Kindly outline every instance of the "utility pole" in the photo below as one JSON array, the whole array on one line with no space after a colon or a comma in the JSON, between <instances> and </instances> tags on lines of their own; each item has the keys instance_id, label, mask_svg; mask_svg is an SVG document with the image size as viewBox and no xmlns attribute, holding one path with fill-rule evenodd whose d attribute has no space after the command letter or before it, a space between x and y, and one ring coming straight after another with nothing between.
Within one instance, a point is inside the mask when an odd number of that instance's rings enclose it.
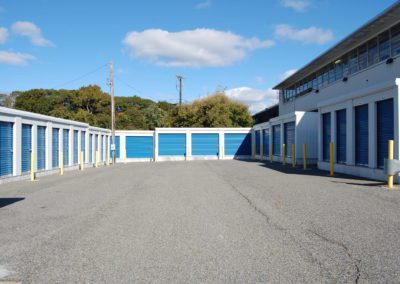
<instances>
[{"instance_id":1,"label":"utility pole","mask_svg":"<svg viewBox=\"0 0 400 284\"><path fill-rule=\"evenodd\" d=\"M179 81L179 107L181 107L182 103L182 82L184 78L183 76L179 75L176 76Z\"/></svg>"},{"instance_id":2,"label":"utility pole","mask_svg":"<svg viewBox=\"0 0 400 284\"><path fill-rule=\"evenodd\" d=\"M110 86L111 106L111 118L112 138L112 163L114 166L116 162L115 147L115 111L114 92L114 82L113 67L113 63L111 59L110 62Z\"/></svg>"}]
</instances>

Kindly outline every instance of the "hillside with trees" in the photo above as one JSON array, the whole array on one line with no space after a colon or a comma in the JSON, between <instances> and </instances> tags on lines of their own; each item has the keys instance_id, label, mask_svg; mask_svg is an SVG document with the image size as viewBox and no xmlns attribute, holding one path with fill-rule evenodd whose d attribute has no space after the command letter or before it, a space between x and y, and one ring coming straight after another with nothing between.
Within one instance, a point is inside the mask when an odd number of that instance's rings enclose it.
<instances>
[{"instance_id":1,"label":"hillside with trees","mask_svg":"<svg viewBox=\"0 0 400 284\"><path fill-rule=\"evenodd\" d=\"M135 96L131 97L115 97L116 113L116 128L131 130L137 129L150 130L156 127L248 127L252 125L253 121L247 106L239 102L230 99L222 92L217 92L213 95L180 106L163 101L157 102ZM15 91L8 95L0 94L0 105L17 109L68 119L89 123L94 126L110 128L110 96L95 85L90 85L74 90L34 89L26 91Z\"/></svg>"}]
</instances>

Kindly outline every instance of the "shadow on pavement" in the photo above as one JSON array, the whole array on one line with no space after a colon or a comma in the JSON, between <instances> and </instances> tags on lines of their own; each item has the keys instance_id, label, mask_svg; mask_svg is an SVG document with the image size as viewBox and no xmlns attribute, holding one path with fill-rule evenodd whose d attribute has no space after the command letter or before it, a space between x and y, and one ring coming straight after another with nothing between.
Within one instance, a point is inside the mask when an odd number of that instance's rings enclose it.
<instances>
[{"instance_id":1,"label":"shadow on pavement","mask_svg":"<svg viewBox=\"0 0 400 284\"><path fill-rule=\"evenodd\" d=\"M26 198L22 198L23 197L19 198L0 198L0 208L5 207L14 203L24 200Z\"/></svg>"}]
</instances>

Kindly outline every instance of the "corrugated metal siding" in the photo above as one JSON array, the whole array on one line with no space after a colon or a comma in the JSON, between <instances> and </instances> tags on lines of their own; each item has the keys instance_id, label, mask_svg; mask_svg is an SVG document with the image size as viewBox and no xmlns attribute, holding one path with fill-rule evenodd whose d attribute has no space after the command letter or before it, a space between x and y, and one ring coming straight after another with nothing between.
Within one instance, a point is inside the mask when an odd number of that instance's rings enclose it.
<instances>
[{"instance_id":1,"label":"corrugated metal siding","mask_svg":"<svg viewBox=\"0 0 400 284\"><path fill-rule=\"evenodd\" d=\"M0 176L5 176L12 175L13 171L13 123L9 122L0 122Z\"/></svg>"},{"instance_id":2,"label":"corrugated metal siding","mask_svg":"<svg viewBox=\"0 0 400 284\"><path fill-rule=\"evenodd\" d=\"M323 156L323 160L325 161L329 161L330 157L330 152L331 132L331 113L326 113L322 115L322 130Z\"/></svg>"},{"instance_id":3,"label":"corrugated metal siding","mask_svg":"<svg viewBox=\"0 0 400 284\"><path fill-rule=\"evenodd\" d=\"M59 129L57 128L53 128L52 131L52 167L55 168L59 167Z\"/></svg>"},{"instance_id":4,"label":"corrugated metal siding","mask_svg":"<svg viewBox=\"0 0 400 284\"><path fill-rule=\"evenodd\" d=\"M37 169L39 170L43 170L45 169L46 151L46 127L40 126L38 126L37 129Z\"/></svg>"},{"instance_id":5,"label":"corrugated metal siding","mask_svg":"<svg viewBox=\"0 0 400 284\"><path fill-rule=\"evenodd\" d=\"M377 102L377 159L377 163L379 168L383 168L384 164L384 159L388 157L388 141L394 139L394 110L393 99L386 100Z\"/></svg>"},{"instance_id":6,"label":"corrugated metal siding","mask_svg":"<svg viewBox=\"0 0 400 284\"><path fill-rule=\"evenodd\" d=\"M69 164L69 130L65 129L63 131L63 164L64 166Z\"/></svg>"},{"instance_id":7,"label":"corrugated metal siding","mask_svg":"<svg viewBox=\"0 0 400 284\"><path fill-rule=\"evenodd\" d=\"M218 156L219 150L219 134L192 134L192 155L195 156Z\"/></svg>"},{"instance_id":8,"label":"corrugated metal siding","mask_svg":"<svg viewBox=\"0 0 400 284\"><path fill-rule=\"evenodd\" d=\"M280 125L275 125L272 127L273 131L273 155L278 156L282 155L281 154L281 147L282 149L281 140L281 129Z\"/></svg>"},{"instance_id":9,"label":"corrugated metal siding","mask_svg":"<svg viewBox=\"0 0 400 284\"><path fill-rule=\"evenodd\" d=\"M369 152L368 125L368 104L359 106L355 108L355 135L356 163L357 165L368 166L369 161L368 156Z\"/></svg>"},{"instance_id":10,"label":"corrugated metal siding","mask_svg":"<svg viewBox=\"0 0 400 284\"><path fill-rule=\"evenodd\" d=\"M32 126L30 125L24 124L22 125L21 146L21 169L22 173L24 173L30 171L31 154L32 148Z\"/></svg>"},{"instance_id":11,"label":"corrugated metal siding","mask_svg":"<svg viewBox=\"0 0 400 284\"><path fill-rule=\"evenodd\" d=\"M93 159L93 134L90 134L89 137L89 163L92 163Z\"/></svg>"},{"instance_id":12,"label":"corrugated metal siding","mask_svg":"<svg viewBox=\"0 0 400 284\"><path fill-rule=\"evenodd\" d=\"M161 133L159 134L158 135L158 148L159 156L186 156L186 134L169 134Z\"/></svg>"},{"instance_id":13,"label":"corrugated metal siding","mask_svg":"<svg viewBox=\"0 0 400 284\"><path fill-rule=\"evenodd\" d=\"M269 129L264 129L263 132L263 152L264 156L269 156L269 152L270 148L269 143L269 138L270 134Z\"/></svg>"},{"instance_id":14,"label":"corrugated metal siding","mask_svg":"<svg viewBox=\"0 0 400 284\"><path fill-rule=\"evenodd\" d=\"M292 157L292 145L296 144L295 143L295 122L284 123L284 138L286 150L286 154L288 157Z\"/></svg>"},{"instance_id":15,"label":"corrugated metal siding","mask_svg":"<svg viewBox=\"0 0 400 284\"><path fill-rule=\"evenodd\" d=\"M120 136L115 136L115 152L116 158L120 158Z\"/></svg>"},{"instance_id":16,"label":"corrugated metal siding","mask_svg":"<svg viewBox=\"0 0 400 284\"><path fill-rule=\"evenodd\" d=\"M126 157L129 158L152 158L153 156L153 137L151 136L126 136Z\"/></svg>"},{"instance_id":17,"label":"corrugated metal siding","mask_svg":"<svg viewBox=\"0 0 400 284\"><path fill-rule=\"evenodd\" d=\"M261 147L260 140L260 135L261 137L260 131L256 130L258 131L255 131L255 145L256 155L260 155L260 145Z\"/></svg>"},{"instance_id":18,"label":"corrugated metal siding","mask_svg":"<svg viewBox=\"0 0 400 284\"><path fill-rule=\"evenodd\" d=\"M85 141L86 133L87 132L83 131L81 133L81 152L83 152L83 160L85 164L86 161L86 145Z\"/></svg>"},{"instance_id":19,"label":"corrugated metal siding","mask_svg":"<svg viewBox=\"0 0 400 284\"><path fill-rule=\"evenodd\" d=\"M251 154L251 134L232 133L225 133L224 136L225 144L224 142L225 155L230 156L250 156Z\"/></svg>"},{"instance_id":20,"label":"corrugated metal siding","mask_svg":"<svg viewBox=\"0 0 400 284\"><path fill-rule=\"evenodd\" d=\"M340 110L336 112L336 157L337 163L346 163L346 114L346 110L344 109L345 110Z\"/></svg>"},{"instance_id":21,"label":"corrugated metal siding","mask_svg":"<svg viewBox=\"0 0 400 284\"><path fill-rule=\"evenodd\" d=\"M76 130L74 130L73 135L73 163L76 164L78 163L78 131Z\"/></svg>"}]
</instances>

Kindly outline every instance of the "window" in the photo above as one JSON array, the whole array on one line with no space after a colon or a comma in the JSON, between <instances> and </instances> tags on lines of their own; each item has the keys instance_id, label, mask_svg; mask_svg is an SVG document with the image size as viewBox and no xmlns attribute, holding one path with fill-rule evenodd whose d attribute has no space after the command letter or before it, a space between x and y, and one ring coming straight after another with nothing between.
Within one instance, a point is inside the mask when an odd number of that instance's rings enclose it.
<instances>
[{"instance_id":1,"label":"window","mask_svg":"<svg viewBox=\"0 0 400 284\"><path fill-rule=\"evenodd\" d=\"M332 64L329 68L329 81L328 79L329 84L334 82L335 80L335 66Z\"/></svg>"},{"instance_id":2,"label":"window","mask_svg":"<svg viewBox=\"0 0 400 284\"><path fill-rule=\"evenodd\" d=\"M400 53L400 24L398 24L391 29L391 55L394 56L399 55Z\"/></svg>"},{"instance_id":3,"label":"window","mask_svg":"<svg viewBox=\"0 0 400 284\"><path fill-rule=\"evenodd\" d=\"M384 31L386 32L381 33L378 38L379 42L379 57L380 61L383 61L389 58L390 56L390 48L389 35L389 31Z\"/></svg>"},{"instance_id":4,"label":"window","mask_svg":"<svg viewBox=\"0 0 400 284\"><path fill-rule=\"evenodd\" d=\"M335 79L338 80L342 79L343 75L343 72L342 65L343 64L339 63L335 65Z\"/></svg>"},{"instance_id":5,"label":"window","mask_svg":"<svg viewBox=\"0 0 400 284\"><path fill-rule=\"evenodd\" d=\"M358 64L359 70L365 69L367 66L368 62L367 55L367 45L365 44L358 48Z\"/></svg>"},{"instance_id":6,"label":"window","mask_svg":"<svg viewBox=\"0 0 400 284\"><path fill-rule=\"evenodd\" d=\"M349 72L349 56L347 53L341 60L342 71L343 77L344 77L348 76ZM341 79L340 77L339 79Z\"/></svg>"},{"instance_id":7,"label":"window","mask_svg":"<svg viewBox=\"0 0 400 284\"><path fill-rule=\"evenodd\" d=\"M329 70L327 67L324 71L323 76L323 87L327 86L329 81Z\"/></svg>"},{"instance_id":8,"label":"window","mask_svg":"<svg viewBox=\"0 0 400 284\"><path fill-rule=\"evenodd\" d=\"M368 66L374 65L375 64L379 62L379 58L378 49L377 39L376 38L371 40L368 43Z\"/></svg>"},{"instance_id":9,"label":"window","mask_svg":"<svg viewBox=\"0 0 400 284\"><path fill-rule=\"evenodd\" d=\"M352 74L357 72L358 70L358 53L356 48L355 50L351 51L349 55L349 74Z\"/></svg>"}]
</instances>

